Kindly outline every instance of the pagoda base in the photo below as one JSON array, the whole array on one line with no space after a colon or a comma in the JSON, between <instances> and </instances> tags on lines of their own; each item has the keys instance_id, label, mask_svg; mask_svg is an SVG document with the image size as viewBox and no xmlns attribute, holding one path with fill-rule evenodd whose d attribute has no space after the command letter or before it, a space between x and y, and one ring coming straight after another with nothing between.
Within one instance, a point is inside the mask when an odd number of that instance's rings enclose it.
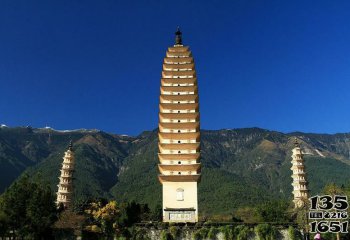
<instances>
[{"instance_id":1,"label":"pagoda base","mask_svg":"<svg viewBox=\"0 0 350 240\"><path fill-rule=\"evenodd\" d=\"M183 222L181 223L188 222L197 222L198 220L196 216L196 209L192 208L180 208L176 209L172 208L165 208L164 211L163 222Z\"/></svg>"},{"instance_id":2,"label":"pagoda base","mask_svg":"<svg viewBox=\"0 0 350 240\"><path fill-rule=\"evenodd\" d=\"M163 222L180 222L184 223L189 222L198 222L198 211L197 188L197 182L179 182L163 182Z\"/></svg>"}]
</instances>

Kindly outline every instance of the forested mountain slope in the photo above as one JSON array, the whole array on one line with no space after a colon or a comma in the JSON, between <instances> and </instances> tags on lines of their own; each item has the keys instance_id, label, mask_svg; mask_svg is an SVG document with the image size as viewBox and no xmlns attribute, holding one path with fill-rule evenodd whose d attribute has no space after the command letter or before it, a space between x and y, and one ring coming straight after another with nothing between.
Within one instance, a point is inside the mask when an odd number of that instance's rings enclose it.
<instances>
[{"instance_id":1,"label":"forested mountain slope","mask_svg":"<svg viewBox=\"0 0 350 240\"><path fill-rule=\"evenodd\" d=\"M306 165L311 193L317 193L326 183L333 182L341 185L347 183L350 178L350 134L310 134L297 132L288 134L256 128L208 131L203 129L201 135L202 144L201 148L202 156L202 180L199 186L199 207L202 214L217 214L226 213L239 206L250 205L267 200L277 198L290 199L292 190L291 183L291 153L294 137L298 138L305 153ZM44 180L50 183L52 190L56 191L60 166L64 152L72 138L76 159L75 186L76 199L81 200L96 197L114 198L120 201L129 201L134 200L141 203L148 203L152 208L161 203L161 186L157 178L158 171L157 146L157 130L145 132L136 137L112 134L96 130L57 131L52 129L36 129L28 127L8 128L3 126L0 130L0 193L22 174L39 175Z\"/></svg>"}]
</instances>

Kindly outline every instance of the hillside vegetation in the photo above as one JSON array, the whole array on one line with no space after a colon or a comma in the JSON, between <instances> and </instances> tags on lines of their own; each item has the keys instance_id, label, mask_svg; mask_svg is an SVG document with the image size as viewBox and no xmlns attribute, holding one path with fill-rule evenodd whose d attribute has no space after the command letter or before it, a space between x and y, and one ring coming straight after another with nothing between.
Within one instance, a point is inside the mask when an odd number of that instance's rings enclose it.
<instances>
[{"instance_id":1,"label":"hillside vegetation","mask_svg":"<svg viewBox=\"0 0 350 240\"><path fill-rule=\"evenodd\" d=\"M320 134L292 133L288 134L256 128L208 131L204 129L201 133L202 171L202 180L199 186L199 209L202 215L228 214L238 207L250 206L270 200L282 199L287 200L291 198L291 152L294 136L299 139L304 150L310 190L312 194L317 194L328 182L334 182L339 185L346 184L350 178L350 134L338 134L332 135ZM106 133L98 130L83 130L62 132L49 129L35 129L28 127L0 128L0 192L2 192L22 174L39 175L45 181L49 183L53 191L57 189L59 170L62 162L62 158L70 140L73 140L76 159L75 186L76 202L84 201L88 198L112 198L120 202L130 202L134 200L140 203L147 203L151 209L161 204L161 186L157 178L158 171L157 146L157 130L145 132L136 137L132 137Z\"/></svg>"}]
</instances>

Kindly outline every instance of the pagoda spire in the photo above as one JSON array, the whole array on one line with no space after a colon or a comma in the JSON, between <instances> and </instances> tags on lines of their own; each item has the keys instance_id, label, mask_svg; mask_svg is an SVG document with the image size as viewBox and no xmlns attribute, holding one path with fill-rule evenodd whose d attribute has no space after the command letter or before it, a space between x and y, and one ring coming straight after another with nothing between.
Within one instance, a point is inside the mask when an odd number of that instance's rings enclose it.
<instances>
[{"instance_id":1,"label":"pagoda spire","mask_svg":"<svg viewBox=\"0 0 350 240\"><path fill-rule=\"evenodd\" d=\"M62 167L60 171L61 173L59 177L59 181L57 195L57 199L56 204L59 206L63 205L64 208L70 208L72 203L73 193L73 182L74 162L74 158L73 145L71 140L68 147L68 148L64 155L63 160Z\"/></svg>"},{"instance_id":2,"label":"pagoda spire","mask_svg":"<svg viewBox=\"0 0 350 240\"><path fill-rule=\"evenodd\" d=\"M300 145L298 141L297 137L295 137L294 142L294 146L296 147L300 147Z\"/></svg>"},{"instance_id":3,"label":"pagoda spire","mask_svg":"<svg viewBox=\"0 0 350 240\"><path fill-rule=\"evenodd\" d=\"M182 45L182 32L181 32L179 27L177 27L177 31L175 33L175 45Z\"/></svg>"},{"instance_id":4,"label":"pagoda spire","mask_svg":"<svg viewBox=\"0 0 350 240\"><path fill-rule=\"evenodd\" d=\"M293 173L292 175L293 183L292 181L293 191L293 201L295 208L298 208L303 207L309 196L309 191L307 187L306 175L304 163L303 154L301 149L300 144L297 138L295 138L294 141L294 146L295 146L292 150L292 162L291 160L292 165L291 169Z\"/></svg>"},{"instance_id":5,"label":"pagoda spire","mask_svg":"<svg viewBox=\"0 0 350 240\"><path fill-rule=\"evenodd\" d=\"M72 151L73 147L72 141L71 139L69 145L68 149L71 151Z\"/></svg>"}]
</instances>

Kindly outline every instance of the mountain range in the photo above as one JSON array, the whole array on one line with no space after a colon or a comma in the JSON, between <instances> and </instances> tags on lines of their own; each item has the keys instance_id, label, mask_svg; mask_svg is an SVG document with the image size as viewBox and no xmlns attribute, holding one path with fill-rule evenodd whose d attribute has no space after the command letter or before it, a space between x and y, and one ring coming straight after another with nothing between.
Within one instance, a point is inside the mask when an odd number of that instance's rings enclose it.
<instances>
[{"instance_id":1,"label":"mountain range","mask_svg":"<svg viewBox=\"0 0 350 240\"><path fill-rule=\"evenodd\" d=\"M308 181L311 194L318 194L326 184L333 182L340 185L349 183L350 175L350 133L328 134L317 134L297 132L285 133L257 128L246 128L242 129L201 130L201 147L202 179L199 185L199 210L201 214L228 214L238 207L249 206L274 199L283 199L288 200L292 199L291 154L295 136L299 141L304 153ZM158 170L157 143L158 145L157 129L150 131L146 131L137 136L130 136L107 133L99 130L88 130L84 129L68 131L59 131L49 128L16 127L10 128L3 125L0 128L0 194L24 173L37 177L50 184L53 191L57 190L58 178L63 156L71 139L73 141L76 163L74 187L76 201L101 197L115 199L120 202L133 200L140 203L147 203L152 209L161 203L161 186L157 178Z\"/></svg>"}]
</instances>

